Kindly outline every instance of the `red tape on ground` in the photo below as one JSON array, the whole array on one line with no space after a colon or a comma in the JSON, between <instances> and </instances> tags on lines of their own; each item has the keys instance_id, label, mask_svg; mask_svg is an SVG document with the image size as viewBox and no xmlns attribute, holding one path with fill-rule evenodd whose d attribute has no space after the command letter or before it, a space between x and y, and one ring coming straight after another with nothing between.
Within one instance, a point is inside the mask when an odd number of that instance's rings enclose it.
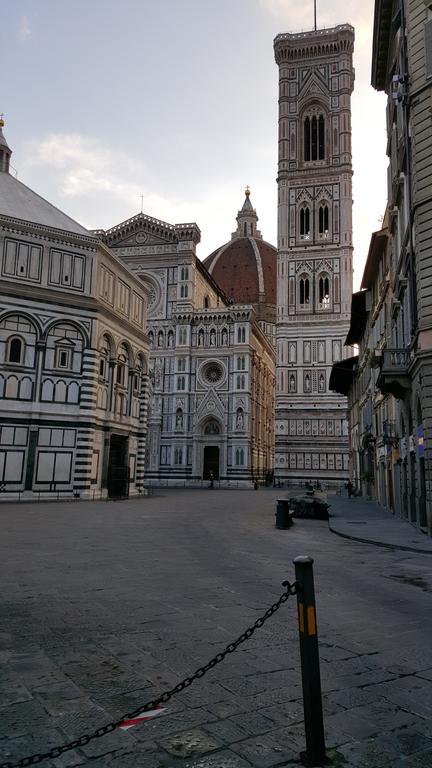
<instances>
[{"instance_id":1,"label":"red tape on ground","mask_svg":"<svg viewBox=\"0 0 432 768\"><path fill-rule=\"evenodd\" d=\"M166 709L165 707L157 707L157 708L142 713L134 718L124 720L118 725L118 729L127 730L148 720L161 715L165 713Z\"/></svg>"}]
</instances>

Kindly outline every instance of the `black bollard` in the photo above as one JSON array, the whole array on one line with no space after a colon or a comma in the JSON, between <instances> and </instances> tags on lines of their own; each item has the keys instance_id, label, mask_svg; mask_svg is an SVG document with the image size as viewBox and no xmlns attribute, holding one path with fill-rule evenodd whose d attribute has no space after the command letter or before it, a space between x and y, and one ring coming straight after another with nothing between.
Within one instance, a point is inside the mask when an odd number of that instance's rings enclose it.
<instances>
[{"instance_id":1,"label":"black bollard","mask_svg":"<svg viewBox=\"0 0 432 768\"><path fill-rule=\"evenodd\" d=\"M300 754L303 765L311 767L320 766L326 759L321 689L316 612L313 573L313 558L306 556L299 556L294 559L296 581L299 586L297 593L298 614L303 696L306 744L306 752Z\"/></svg>"}]
</instances>

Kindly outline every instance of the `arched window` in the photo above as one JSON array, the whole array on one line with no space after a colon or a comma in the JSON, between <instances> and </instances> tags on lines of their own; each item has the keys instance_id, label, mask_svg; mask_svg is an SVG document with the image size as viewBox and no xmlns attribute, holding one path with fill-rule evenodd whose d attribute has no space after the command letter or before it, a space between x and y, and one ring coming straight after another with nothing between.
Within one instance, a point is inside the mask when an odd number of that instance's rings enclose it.
<instances>
[{"instance_id":1,"label":"arched window","mask_svg":"<svg viewBox=\"0 0 432 768\"><path fill-rule=\"evenodd\" d=\"M304 123L304 161L310 161L311 157L310 152L310 136L311 132L310 123L310 118L306 116Z\"/></svg>"},{"instance_id":2,"label":"arched window","mask_svg":"<svg viewBox=\"0 0 432 768\"><path fill-rule=\"evenodd\" d=\"M300 235L303 237L309 236L310 232L310 210L308 206L303 206L300 210Z\"/></svg>"},{"instance_id":3,"label":"arched window","mask_svg":"<svg viewBox=\"0 0 432 768\"><path fill-rule=\"evenodd\" d=\"M247 224L245 221L244 226L244 237L247 237Z\"/></svg>"},{"instance_id":4,"label":"arched window","mask_svg":"<svg viewBox=\"0 0 432 768\"><path fill-rule=\"evenodd\" d=\"M237 368L240 370L245 370L245 358L243 357L238 357L237 360Z\"/></svg>"},{"instance_id":5,"label":"arched window","mask_svg":"<svg viewBox=\"0 0 432 768\"><path fill-rule=\"evenodd\" d=\"M185 298L188 297L188 286L187 284L185 285L181 285L180 290L180 294L181 298Z\"/></svg>"},{"instance_id":6,"label":"arched window","mask_svg":"<svg viewBox=\"0 0 432 768\"><path fill-rule=\"evenodd\" d=\"M304 162L323 160L325 156L325 122L324 117L321 113L317 118L316 114L305 116L304 123Z\"/></svg>"},{"instance_id":7,"label":"arched window","mask_svg":"<svg viewBox=\"0 0 432 768\"><path fill-rule=\"evenodd\" d=\"M210 304L209 296L207 294L204 298L204 308L209 308Z\"/></svg>"},{"instance_id":8,"label":"arched window","mask_svg":"<svg viewBox=\"0 0 432 768\"><path fill-rule=\"evenodd\" d=\"M319 234L324 234L328 232L329 228L329 207L325 204L321 204L319 208Z\"/></svg>"},{"instance_id":9,"label":"arched window","mask_svg":"<svg viewBox=\"0 0 432 768\"><path fill-rule=\"evenodd\" d=\"M244 327L240 327L239 329L238 327L237 339L238 343L244 343L245 341L245 329Z\"/></svg>"},{"instance_id":10,"label":"arched window","mask_svg":"<svg viewBox=\"0 0 432 768\"><path fill-rule=\"evenodd\" d=\"M183 452L182 448L175 448L174 453L174 464L178 465L182 465L183 461L182 462L183 456Z\"/></svg>"},{"instance_id":11,"label":"arched window","mask_svg":"<svg viewBox=\"0 0 432 768\"><path fill-rule=\"evenodd\" d=\"M17 364L22 364L24 361L24 344L22 338L14 337L9 340L8 345L8 349L7 362Z\"/></svg>"},{"instance_id":12,"label":"arched window","mask_svg":"<svg viewBox=\"0 0 432 768\"><path fill-rule=\"evenodd\" d=\"M185 389L185 376L178 376L177 379L177 390L184 391Z\"/></svg>"},{"instance_id":13,"label":"arched window","mask_svg":"<svg viewBox=\"0 0 432 768\"><path fill-rule=\"evenodd\" d=\"M330 285L329 278L326 274L319 277L318 289L318 293L319 305L321 309L326 309L330 308Z\"/></svg>"},{"instance_id":14,"label":"arched window","mask_svg":"<svg viewBox=\"0 0 432 768\"><path fill-rule=\"evenodd\" d=\"M235 462L236 466L243 466L244 464L244 449L242 448L237 448L235 454Z\"/></svg>"},{"instance_id":15,"label":"arched window","mask_svg":"<svg viewBox=\"0 0 432 768\"><path fill-rule=\"evenodd\" d=\"M322 114L320 114L318 120L318 159L320 160L324 159L325 155L325 141L324 118Z\"/></svg>"},{"instance_id":16,"label":"arched window","mask_svg":"<svg viewBox=\"0 0 432 768\"><path fill-rule=\"evenodd\" d=\"M301 306L305 306L309 305L310 297L310 283L309 278L305 275L301 275L299 282L299 303Z\"/></svg>"},{"instance_id":17,"label":"arched window","mask_svg":"<svg viewBox=\"0 0 432 768\"><path fill-rule=\"evenodd\" d=\"M245 378L244 374L240 374L242 375L237 375L237 389L244 389L245 387Z\"/></svg>"}]
</instances>

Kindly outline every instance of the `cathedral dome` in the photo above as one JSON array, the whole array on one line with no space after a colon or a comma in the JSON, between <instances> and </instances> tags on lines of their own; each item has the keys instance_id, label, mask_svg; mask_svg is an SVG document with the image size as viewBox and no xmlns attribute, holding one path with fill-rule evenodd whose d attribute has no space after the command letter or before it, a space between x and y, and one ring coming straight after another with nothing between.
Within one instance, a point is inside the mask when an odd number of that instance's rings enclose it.
<instances>
[{"instance_id":1,"label":"cathedral dome","mask_svg":"<svg viewBox=\"0 0 432 768\"><path fill-rule=\"evenodd\" d=\"M259 315L263 320L265 314L270 321L269 312L273 315L276 302L276 279L277 249L269 243L265 242L257 228L258 217L250 202L250 192L247 187L245 194L245 199L242 209L238 212L237 219L238 224L237 231L232 234L231 240L214 251L203 263L227 296L235 303L249 303L255 305Z\"/></svg>"}]
</instances>

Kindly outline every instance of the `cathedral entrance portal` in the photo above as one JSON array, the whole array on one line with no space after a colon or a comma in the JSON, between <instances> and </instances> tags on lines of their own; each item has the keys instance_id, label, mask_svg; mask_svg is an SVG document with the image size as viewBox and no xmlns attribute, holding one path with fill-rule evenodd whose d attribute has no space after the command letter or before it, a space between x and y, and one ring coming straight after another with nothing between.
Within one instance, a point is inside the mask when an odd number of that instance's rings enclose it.
<instances>
[{"instance_id":1,"label":"cathedral entrance portal","mask_svg":"<svg viewBox=\"0 0 432 768\"><path fill-rule=\"evenodd\" d=\"M219 479L219 447L212 445L208 445L204 447L203 474L203 479L208 480L212 479L217 480Z\"/></svg>"}]
</instances>

